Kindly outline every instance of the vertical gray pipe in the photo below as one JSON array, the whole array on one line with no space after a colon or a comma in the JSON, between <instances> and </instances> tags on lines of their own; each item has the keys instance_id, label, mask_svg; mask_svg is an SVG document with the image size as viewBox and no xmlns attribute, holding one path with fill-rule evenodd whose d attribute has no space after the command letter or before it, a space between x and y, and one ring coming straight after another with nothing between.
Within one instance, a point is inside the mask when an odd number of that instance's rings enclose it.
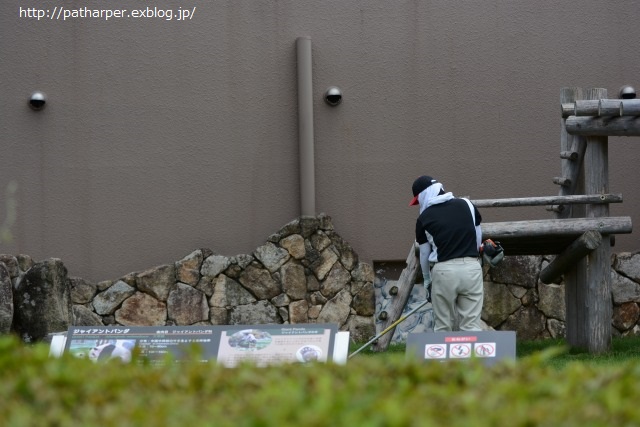
<instances>
[{"instance_id":1,"label":"vertical gray pipe","mask_svg":"<svg viewBox=\"0 0 640 427\"><path fill-rule=\"evenodd\" d=\"M315 216L315 177L314 154L313 109L312 74L312 62L311 37L305 36L297 38L296 44L297 50L298 96L299 147L300 186L301 216Z\"/></svg>"}]
</instances>

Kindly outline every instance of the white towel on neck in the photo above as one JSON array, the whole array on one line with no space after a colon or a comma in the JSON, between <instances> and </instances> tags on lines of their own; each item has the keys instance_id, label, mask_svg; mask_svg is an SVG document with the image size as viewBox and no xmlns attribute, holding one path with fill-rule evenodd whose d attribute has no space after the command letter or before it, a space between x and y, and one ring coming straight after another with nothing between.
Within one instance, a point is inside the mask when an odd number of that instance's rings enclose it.
<instances>
[{"instance_id":1,"label":"white towel on neck","mask_svg":"<svg viewBox=\"0 0 640 427\"><path fill-rule=\"evenodd\" d=\"M454 198L453 194L450 192L440 195L439 194L442 189L443 191L443 185L440 183L434 183L421 192L418 197L419 204L421 213L431 205L437 204L445 202Z\"/></svg>"}]
</instances>

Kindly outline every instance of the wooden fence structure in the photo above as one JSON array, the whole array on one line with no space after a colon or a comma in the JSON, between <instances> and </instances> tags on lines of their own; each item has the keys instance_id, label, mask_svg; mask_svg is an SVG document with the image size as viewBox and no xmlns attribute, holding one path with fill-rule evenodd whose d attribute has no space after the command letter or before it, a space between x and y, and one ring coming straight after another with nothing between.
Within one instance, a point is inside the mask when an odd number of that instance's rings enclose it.
<instances>
[{"instance_id":1,"label":"wooden fence structure","mask_svg":"<svg viewBox=\"0 0 640 427\"><path fill-rule=\"evenodd\" d=\"M632 233L631 217L609 217L609 203L622 203L622 194L609 194L608 169L608 136L640 136L640 99L607 99L607 89L562 88L560 97L562 114L560 140L561 176L552 179L560 187L558 196L499 199L471 200L479 208L530 206L544 205L556 218L528 221L483 223L483 239L489 238L502 243L506 255L556 255L553 261L541 271L540 280L550 284L564 275L565 291L567 341L570 346L583 349L595 354L609 351L611 347L611 325L612 311L611 288L611 248L616 234ZM407 266L398 280L398 291L388 309L380 328L385 329L399 318L408 299L419 268L413 244L407 259ZM378 339L373 348L378 351L386 349L392 337L392 332Z\"/></svg>"}]
</instances>

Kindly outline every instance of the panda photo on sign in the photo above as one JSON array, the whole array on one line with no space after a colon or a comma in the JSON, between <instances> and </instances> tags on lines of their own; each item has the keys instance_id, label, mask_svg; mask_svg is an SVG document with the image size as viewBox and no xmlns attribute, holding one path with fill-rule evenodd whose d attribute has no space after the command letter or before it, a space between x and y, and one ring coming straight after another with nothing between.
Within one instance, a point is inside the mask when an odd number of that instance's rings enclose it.
<instances>
[{"instance_id":1,"label":"panda photo on sign","mask_svg":"<svg viewBox=\"0 0 640 427\"><path fill-rule=\"evenodd\" d=\"M118 340L114 343L106 343L97 345L90 350L89 355L89 359L95 362L101 361L109 359L117 358L126 363L130 362L132 354L131 352L134 346L134 341Z\"/></svg>"}]
</instances>

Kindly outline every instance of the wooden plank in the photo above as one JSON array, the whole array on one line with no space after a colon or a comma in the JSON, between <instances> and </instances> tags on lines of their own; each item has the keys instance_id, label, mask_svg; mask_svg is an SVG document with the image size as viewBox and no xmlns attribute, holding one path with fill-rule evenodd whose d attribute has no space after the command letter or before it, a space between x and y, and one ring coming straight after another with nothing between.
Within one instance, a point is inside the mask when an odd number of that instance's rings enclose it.
<instances>
[{"instance_id":1,"label":"wooden plank","mask_svg":"<svg viewBox=\"0 0 640 427\"><path fill-rule=\"evenodd\" d=\"M571 267L580 259L584 257L589 253L596 249L602 242L602 235L596 231L591 230L584 233L572 243L540 272L540 280L546 284L554 283L558 279Z\"/></svg>"},{"instance_id":2,"label":"wooden plank","mask_svg":"<svg viewBox=\"0 0 640 427\"><path fill-rule=\"evenodd\" d=\"M485 199L471 200L474 205L479 208L502 207L512 207L535 206L558 204L590 204L613 203L622 203L623 199L621 194L601 194L599 195L583 195L561 196L553 196L531 197L515 198Z\"/></svg>"},{"instance_id":3,"label":"wooden plank","mask_svg":"<svg viewBox=\"0 0 640 427\"><path fill-rule=\"evenodd\" d=\"M415 241L411 248L406 261L406 267L402 272L397 282L398 292L387 307L387 318L381 323L379 332L383 331L399 319L408 301L415 282L419 265L419 260L416 251ZM393 329L378 339L376 343L372 346L372 351L382 351L386 350L395 332L395 327Z\"/></svg>"},{"instance_id":4,"label":"wooden plank","mask_svg":"<svg viewBox=\"0 0 640 427\"><path fill-rule=\"evenodd\" d=\"M610 117L589 117L569 116L565 122L567 132L572 135L589 136L640 136L640 119L636 116Z\"/></svg>"}]
</instances>

